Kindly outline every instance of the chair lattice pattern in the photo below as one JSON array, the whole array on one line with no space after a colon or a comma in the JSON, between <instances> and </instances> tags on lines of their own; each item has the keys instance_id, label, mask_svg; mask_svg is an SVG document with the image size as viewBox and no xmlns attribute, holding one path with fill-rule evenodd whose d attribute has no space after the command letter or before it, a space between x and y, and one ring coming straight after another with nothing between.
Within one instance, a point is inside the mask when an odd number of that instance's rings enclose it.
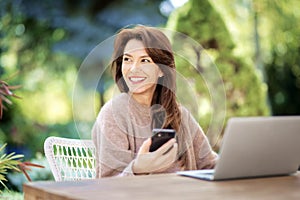
<instances>
[{"instance_id":1,"label":"chair lattice pattern","mask_svg":"<svg viewBox=\"0 0 300 200\"><path fill-rule=\"evenodd\" d=\"M86 140L74 139L55 137L50 137L46 139L44 146L45 154L50 166L52 172L56 181L79 180L87 179L91 179L95 178L96 173L95 168L95 148L93 142L90 140Z\"/></svg>"}]
</instances>

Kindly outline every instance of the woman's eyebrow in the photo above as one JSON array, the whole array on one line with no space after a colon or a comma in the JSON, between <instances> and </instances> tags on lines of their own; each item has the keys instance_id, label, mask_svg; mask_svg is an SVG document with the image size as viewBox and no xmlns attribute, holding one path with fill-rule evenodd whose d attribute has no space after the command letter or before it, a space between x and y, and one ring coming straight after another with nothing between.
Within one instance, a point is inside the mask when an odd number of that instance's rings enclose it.
<instances>
[{"instance_id":1,"label":"woman's eyebrow","mask_svg":"<svg viewBox=\"0 0 300 200\"><path fill-rule=\"evenodd\" d=\"M150 58L150 56L146 54L144 55L138 57L140 58ZM128 53L124 53L124 56L133 57L132 55Z\"/></svg>"},{"instance_id":2,"label":"woman's eyebrow","mask_svg":"<svg viewBox=\"0 0 300 200\"><path fill-rule=\"evenodd\" d=\"M128 53L124 53L124 56L133 57L133 56Z\"/></svg>"},{"instance_id":3,"label":"woman's eyebrow","mask_svg":"<svg viewBox=\"0 0 300 200\"><path fill-rule=\"evenodd\" d=\"M150 56L148 55L144 55L140 56L140 58L150 58Z\"/></svg>"}]
</instances>

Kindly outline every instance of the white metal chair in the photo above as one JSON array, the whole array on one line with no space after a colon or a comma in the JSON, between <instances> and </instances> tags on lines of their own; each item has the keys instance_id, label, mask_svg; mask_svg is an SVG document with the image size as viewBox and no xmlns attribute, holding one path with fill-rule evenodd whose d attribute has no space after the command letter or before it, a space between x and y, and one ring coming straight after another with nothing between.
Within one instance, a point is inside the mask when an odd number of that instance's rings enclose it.
<instances>
[{"instance_id":1,"label":"white metal chair","mask_svg":"<svg viewBox=\"0 0 300 200\"><path fill-rule=\"evenodd\" d=\"M49 162L50 168L56 181L79 180L87 179L91 179L95 178L96 174L95 165L95 147L92 140L88 140L74 139L58 137L51 136L46 139L44 143L44 149L47 160Z\"/></svg>"}]
</instances>

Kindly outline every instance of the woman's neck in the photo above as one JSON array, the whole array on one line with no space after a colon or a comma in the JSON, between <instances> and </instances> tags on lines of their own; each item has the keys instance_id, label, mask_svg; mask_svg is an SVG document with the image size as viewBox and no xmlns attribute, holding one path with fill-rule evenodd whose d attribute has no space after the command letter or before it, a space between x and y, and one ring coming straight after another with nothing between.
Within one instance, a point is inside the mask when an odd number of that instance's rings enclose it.
<instances>
[{"instance_id":1,"label":"woman's neck","mask_svg":"<svg viewBox=\"0 0 300 200\"><path fill-rule=\"evenodd\" d=\"M152 96L144 94L138 94L133 93L129 94L133 97L132 98L140 104L143 105L150 107L151 106Z\"/></svg>"}]
</instances>

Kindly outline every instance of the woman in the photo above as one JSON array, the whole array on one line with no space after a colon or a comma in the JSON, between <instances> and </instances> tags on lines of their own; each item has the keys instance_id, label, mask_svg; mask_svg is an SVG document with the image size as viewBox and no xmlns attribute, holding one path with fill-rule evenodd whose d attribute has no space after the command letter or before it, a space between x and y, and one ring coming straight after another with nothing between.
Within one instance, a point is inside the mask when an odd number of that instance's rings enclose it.
<instances>
[{"instance_id":1,"label":"woman","mask_svg":"<svg viewBox=\"0 0 300 200\"><path fill-rule=\"evenodd\" d=\"M131 29L124 29L119 32L115 39L113 56L111 65L115 81L121 93L112 99L103 106L97 118L92 131L92 135L96 148L96 165L97 177L134 175L175 172L181 170L191 170L209 168L213 168L217 159L217 155L212 150L207 139L199 125L186 108L177 103L175 94L176 86L176 78L175 63L170 42L163 32L154 28L139 25ZM154 152L149 152L153 128L166 128L176 130L176 139L171 139Z\"/></svg>"}]
</instances>

